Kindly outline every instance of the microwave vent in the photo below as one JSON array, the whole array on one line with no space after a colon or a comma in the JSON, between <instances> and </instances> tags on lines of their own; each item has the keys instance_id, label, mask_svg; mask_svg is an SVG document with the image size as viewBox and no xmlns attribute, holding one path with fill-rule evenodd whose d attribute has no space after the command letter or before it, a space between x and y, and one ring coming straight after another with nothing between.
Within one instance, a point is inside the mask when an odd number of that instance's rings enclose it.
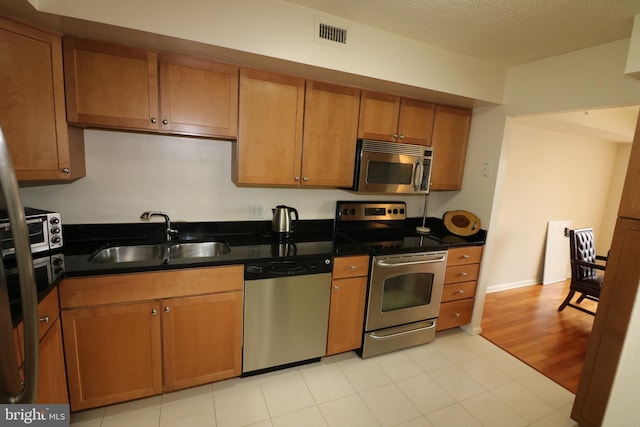
<instances>
[{"instance_id":1,"label":"microwave vent","mask_svg":"<svg viewBox=\"0 0 640 427\"><path fill-rule=\"evenodd\" d=\"M317 29L316 38L321 41L327 41L343 45L347 45L347 29L342 28L335 26L329 25L318 21Z\"/></svg>"}]
</instances>

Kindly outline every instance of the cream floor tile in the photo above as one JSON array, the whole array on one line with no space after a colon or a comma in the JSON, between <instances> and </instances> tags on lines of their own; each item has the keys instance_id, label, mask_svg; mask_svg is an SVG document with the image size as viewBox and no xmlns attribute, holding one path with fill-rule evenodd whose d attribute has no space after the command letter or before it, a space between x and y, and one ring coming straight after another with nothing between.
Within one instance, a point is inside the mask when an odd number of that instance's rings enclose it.
<instances>
[{"instance_id":1,"label":"cream floor tile","mask_svg":"<svg viewBox=\"0 0 640 427\"><path fill-rule=\"evenodd\" d=\"M267 419L269 420L264 420L259 422L246 425L245 427L273 427L273 424L271 419Z\"/></svg>"},{"instance_id":2,"label":"cream floor tile","mask_svg":"<svg viewBox=\"0 0 640 427\"><path fill-rule=\"evenodd\" d=\"M394 384L390 384L362 392L360 395L374 415L383 426L393 426L410 420L420 416L421 412L416 407L398 387Z\"/></svg>"},{"instance_id":3,"label":"cream floor tile","mask_svg":"<svg viewBox=\"0 0 640 427\"><path fill-rule=\"evenodd\" d=\"M479 355L487 354L492 352L499 351L503 351L502 349L485 338L480 335L473 335L468 337L470 339L464 339L463 341L467 347L471 349L475 353Z\"/></svg>"},{"instance_id":4,"label":"cream floor tile","mask_svg":"<svg viewBox=\"0 0 640 427\"><path fill-rule=\"evenodd\" d=\"M432 425L427 418L423 416L397 425L397 427L433 427L433 423Z\"/></svg>"},{"instance_id":5,"label":"cream floor tile","mask_svg":"<svg viewBox=\"0 0 640 427\"><path fill-rule=\"evenodd\" d=\"M404 353L420 367L424 372L428 372L440 369L444 367L452 365L452 362L447 358L435 347L431 345L423 345L404 350Z\"/></svg>"},{"instance_id":6,"label":"cream floor tile","mask_svg":"<svg viewBox=\"0 0 640 427\"><path fill-rule=\"evenodd\" d=\"M207 385L202 386L165 394L162 396L162 400L160 416L160 427L181 426L191 426L195 427L202 426L216 427L214 404L212 388L210 384Z\"/></svg>"},{"instance_id":7,"label":"cream floor tile","mask_svg":"<svg viewBox=\"0 0 640 427\"><path fill-rule=\"evenodd\" d=\"M261 377L259 380L266 404L271 417L275 417L305 408L316 405L316 403L300 372L301 371L285 371L275 372L268 376Z\"/></svg>"},{"instance_id":8,"label":"cream floor tile","mask_svg":"<svg viewBox=\"0 0 640 427\"><path fill-rule=\"evenodd\" d=\"M448 334L440 337L430 344L434 346L439 351L448 359L452 362L455 363L471 359L477 356L477 355L467 344L469 340L467 337L463 337L459 334L455 333L453 334Z\"/></svg>"},{"instance_id":9,"label":"cream floor tile","mask_svg":"<svg viewBox=\"0 0 640 427\"><path fill-rule=\"evenodd\" d=\"M430 414L425 415L428 421L435 427L483 427L478 420L473 417L462 405L457 403Z\"/></svg>"},{"instance_id":10,"label":"cream floor tile","mask_svg":"<svg viewBox=\"0 0 640 427\"><path fill-rule=\"evenodd\" d=\"M470 398L461 402L462 406L485 427L523 427L528 423L514 411L510 409L490 392L486 392Z\"/></svg>"},{"instance_id":11,"label":"cream floor tile","mask_svg":"<svg viewBox=\"0 0 640 427\"><path fill-rule=\"evenodd\" d=\"M522 385L533 394L542 399L557 409L563 408L568 405L572 405L575 398L575 395L552 380L536 372L519 379L517 382Z\"/></svg>"},{"instance_id":12,"label":"cream floor tile","mask_svg":"<svg viewBox=\"0 0 640 427\"><path fill-rule=\"evenodd\" d=\"M460 401L481 393L487 390L470 376L457 366L449 366L439 370L427 373L430 377L452 396L455 400Z\"/></svg>"},{"instance_id":13,"label":"cream floor tile","mask_svg":"<svg viewBox=\"0 0 640 427\"><path fill-rule=\"evenodd\" d=\"M258 379L253 378L247 379L234 379L212 384L217 425L219 427L232 427L249 425L253 423L270 419L270 418Z\"/></svg>"},{"instance_id":14,"label":"cream floor tile","mask_svg":"<svg viewBox=\"0 0 640 427\"><path fill-rule=\"evenodd\" d=\"M508 407L528 422L533 422L552 414L556 409L548 403L536 396L520 384L515 381L490 391L495 396Z\"/></svg>"},{"instance_id":15,"label":"cream floor tile","mask_svg":"<svg viewBox=\"0 0 640 427\"><path fill-rule=\"evenodd\" d=\"M357 392L337 364L333 363L331 364L323 364L319 366L314 366L309 368L301 369L301 373L314 398L317 403L322 403L355 394Z\"/></svg>"},{"instance_id":16,"label":"cream floor tile","mask_svg":"<svg viewBox=\"0 0 640 427\"><path fill-rule=\"evenodd\" d=\"M377 356L373 359L382 369L388 377L395 381L419 375L424 371L416 364L406 354L401 351L396 351L394 352Z\"/></svg>"},{"instance_id":17,"label":"cream floor tile","mask_svg":"<svg viewBox=\"0 0 640 427\"><path fill-rule=\"evenodd\" d=\"M367 359L352 359L339 362L338 365L355 389L359 392L374 388L391 383L392 381L372 358Z\"/></svg>"},{"instance_id":18,"label":"cream floor tile","mask_svg":"<svg viewBox=\"0 0 640 427\"><path fill-rule=\"evenodd\" d=\"M489 390L506 384L513 381L508 375L480 357L477 357L455 364L474 379L486 389Z\"/></svg>"},{"instance_id":19,"label":"cream floor tile","mask_svg":"<svg viewBox=\"0 0 640 427\"><path fill-rule=\"evenodd\" d=\"M402 391L423 414L427 414L451 405L457 402L449 394L426 374L422 374L418 376L397 382L398 386Z\"/></svg>"},{"instance_id":20,"label":"cream floor tile","mask_svg":"<svg viewBox=\"0 0 640 427\"><path fill-rule=\"evenodd\" d=\"M354 395L329 402L319 405L321 411L329 427L371 427L380 426L380 424L359 395Z\"/></svg>"},{"instance_id":21,"label":"cream floor tile","mask_svg":"<svg viewBox=\"0 0 640 427\"><path fill-rule=\"evenodd\" d=\"M529 425L529 427L580 427L577 423L570 418L570 414L572 409L573 404L571 404L559 410L558 410L536 422Z\"/></svg>"},{"instance_id":22,"label":"cream floor tile","mask_svg":"<svg viewBox=\"0 0 640 427\"><path fill-rule=\"evenodd\" d=\"M273 427L298 427L302 426L309 427L328 427L317 405L312 407L307 408L281 416L273 418Z\"/></svg>"},{"instance_id":23,"label":"cream floor tile","mask_svg":"<svg viewBox=\"0 0 640 427\"><path fill-rule=\"evenodd\" d=\"M72 413L70 423L78 427L100 427L106 408L99 408L93 409Z\"/></svg>"},{"instance_id":24,"label":"cream floor tile","mask_svg":"<svg viewBox=\"0 0 640 427\"><path fill-rule=\"evenodd\" d=\"M480 356L492 365L508 375L513 379L519 379L531 374L538 372L526 364L508 353L503 351L496 351Z\"/></svg>"},{"instance_id":25,"label":"cream floor tile","mask_svg":"<svg viewBox=\"0 0 640 427\"><path fill-rule=\"evenodd\" d=\"M161 396L156 396L110 406L106 408L101 426L106 427L120 427L125 426L148 427L156 427L159 425L161 401Z\"/></svg>"}]
</instances>

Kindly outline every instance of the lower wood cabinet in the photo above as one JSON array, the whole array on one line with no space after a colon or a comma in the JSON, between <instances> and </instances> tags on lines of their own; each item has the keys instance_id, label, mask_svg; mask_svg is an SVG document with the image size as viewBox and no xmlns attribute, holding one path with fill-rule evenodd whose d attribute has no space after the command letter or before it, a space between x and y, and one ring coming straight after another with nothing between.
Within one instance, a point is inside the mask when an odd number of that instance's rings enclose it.
<instances>
[{"instance_id":1,"label":"lower wood cabinet","mask_svg":"<svg viewBox=\"0 0 640 427\"><path fill-rule=\"evenodd\" d=\"M75 411L143 397L237 376L241 373L243 285L243 266L231 266L65 279L61 285L62 317L71 409Z\"/></svg>"},{"instance_id":2,"label":"lower wood cabinet","mask_svg":"<svg viewBox=\"0 0 640 427\"><path fill-rule=\"evenodd\" d=\"M449 249L445 275L442 299L436 330L439 331L464 325L471 322L475 300L475 295L483 246L466 246Z\"/></svg>"},{"instance_id":3,"label":"lower wood cabinet","mask_svg":"<svg viewBox=\"0 0 640 427\"><path fill-rule=\"evenodd\" d=\"M59 316L60 309L57 289L53 289L38 305L38 316L39 320L38 327L39 345L38 370L38 383L36 399L36 404L67 404L69 400L68 395L61 327ZM24 354L24 334L23 325L21 322L15 329L14 334L18 360L18 365L22 367Z\"/></svg>"},{"instance_id":4,"label":"lower wood cabinet","mask_svg":"<svg viewBox=\"0 0 640 427\"><path fill-rule=\"evenodd\" d=\"M327 356L356 349L362 345L364 313L368 280L369 255L362 256L344 257L335 258L334 262L330 309L327 349Z\"/></svg>"}]
</instances>

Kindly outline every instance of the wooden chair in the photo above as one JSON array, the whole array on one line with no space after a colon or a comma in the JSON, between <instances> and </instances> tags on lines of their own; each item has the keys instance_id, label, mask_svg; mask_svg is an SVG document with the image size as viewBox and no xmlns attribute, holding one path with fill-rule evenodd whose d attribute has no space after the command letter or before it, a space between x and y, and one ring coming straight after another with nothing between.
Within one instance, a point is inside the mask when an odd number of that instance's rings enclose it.
<instances>
[{"instance_id":1,"label":"wooden chair","mask_svg":"<svg viewBox=\"0 0 640 427\"><path fill-rule=\"evenodd\" d=\"M594 312L578 305L586 298L598 302L603 278L603 274L598 274L598 270L603 271L605 270L606 265L596 264L596 261L607 261L607 257L596 255L594 236L592 228L569 230L570 244L571 272L571 279L570 290L567 296L558 309L560 312L567 306L577 309L595 316ZM570 302L577 291L580 295L575 304Z\"/></svg>"}]
</instances>

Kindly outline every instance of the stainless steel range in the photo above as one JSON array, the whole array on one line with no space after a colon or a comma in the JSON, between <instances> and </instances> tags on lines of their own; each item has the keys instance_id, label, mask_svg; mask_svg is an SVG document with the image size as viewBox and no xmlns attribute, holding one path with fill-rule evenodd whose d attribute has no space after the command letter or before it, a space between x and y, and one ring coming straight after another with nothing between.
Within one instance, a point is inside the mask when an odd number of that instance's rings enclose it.
<instances>
[{"instance_id":1,"label":"stainless steel range","mask_svg":"<svg viewBox=\"0 0 640 427\"><path fill-rule=\"evenodd\" d=\"M368 247L372 255L365 324L361 352L363 358L433 341L440 307L447 256L446 246L442 246L439 242L404 226L406 218L406 206L404 202L350 202L338 201L336 211L335 229Z\"/></svg>"}]
</instances>

